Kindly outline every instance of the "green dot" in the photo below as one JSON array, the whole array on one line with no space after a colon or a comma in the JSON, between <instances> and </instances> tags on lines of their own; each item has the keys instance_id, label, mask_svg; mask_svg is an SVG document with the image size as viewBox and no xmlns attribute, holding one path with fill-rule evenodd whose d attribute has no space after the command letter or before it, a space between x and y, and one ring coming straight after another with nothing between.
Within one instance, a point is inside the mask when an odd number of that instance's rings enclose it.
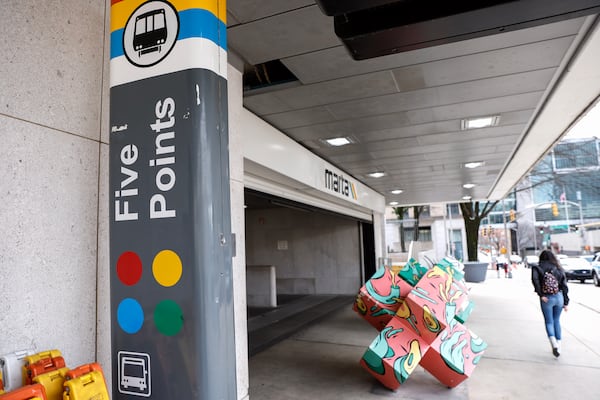
<instances>
[{"instance_id":1,"label":"green dot","mask_svg":"<svg viewBox=\"0 0 600 400\"><path fill-rule=\"evenodd\" d=\"M154 311L154 321L157 328L161 333L167 336L173 336L179 333L183 326L183 313L179 305L175 302L171 300L165 300L158 303Z\"/></svg>"}]
</instances>

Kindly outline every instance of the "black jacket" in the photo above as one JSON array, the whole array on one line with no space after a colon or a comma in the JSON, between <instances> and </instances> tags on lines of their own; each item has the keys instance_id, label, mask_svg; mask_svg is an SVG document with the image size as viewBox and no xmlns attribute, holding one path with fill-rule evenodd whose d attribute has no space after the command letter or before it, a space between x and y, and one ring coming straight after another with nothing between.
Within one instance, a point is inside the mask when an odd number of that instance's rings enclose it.
<instances>
[{"instance_id":1,"label":"black jacket","mask_svg":"<svg viewBox=\"0 0 600 400\"><path fill-rule=\"evenodd\" d=\"M532 281L535 291L540 297L545 295L542 291L542 287L543 277L545 272L550 271L556 278L559 284L559 290L562 292L565 306L569 304L568 289L566 276L563 270L559 268L553 264L547 261L541 261L538 266L533 266L532 271Z\"/></svg>"}]
</instances>

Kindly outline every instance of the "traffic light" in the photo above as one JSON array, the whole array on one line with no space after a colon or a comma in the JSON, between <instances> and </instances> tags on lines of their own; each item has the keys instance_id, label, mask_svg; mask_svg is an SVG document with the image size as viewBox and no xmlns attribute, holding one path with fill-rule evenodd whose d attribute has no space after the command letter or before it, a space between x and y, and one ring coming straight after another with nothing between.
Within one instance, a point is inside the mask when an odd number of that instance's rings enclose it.
<instances>
[{"instance_id":1,"label":"traffic light","mask_svg":"<svg viewBox=\"0 0 600 400\"><path fill-rule=\"evenodd\" d=\"M515 211L512 208L509 212L509 217L511 222L514 221L515 221L516 217Z\"/></svg>"},{"instance_id":2,"label":"traffic light","mask_svg":"<svg viewBox=\"0 0 600 400\"><path fill-rule=\"evenodd\" d=\"M559 212L558 207L556 203L552 203L552 215L554 216L558 216L559 214Z\"/></svg>"},{"instance_id":3,"label":"traffic light","mask_svg":"<svg viewBox=\"0 0 600 400\"><path fill-rule=\"evenodd\" d=\"M487 231L485 227L483 227L481 231L482 236L485 237L487 236Z\"/></svg>"}]
</instances>

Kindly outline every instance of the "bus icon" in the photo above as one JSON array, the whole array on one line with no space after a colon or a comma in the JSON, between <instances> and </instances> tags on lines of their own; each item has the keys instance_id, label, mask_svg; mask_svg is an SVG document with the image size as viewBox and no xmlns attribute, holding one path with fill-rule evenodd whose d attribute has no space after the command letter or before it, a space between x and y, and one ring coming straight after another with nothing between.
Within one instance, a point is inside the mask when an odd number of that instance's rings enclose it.
<instances>
[{"instance_id":1,"label":"bus icon","mask_svg":"<svg viewBox=\"0 0 600 400\"><path fill-rule=\"evenodd\" d=\"M123 32L123 48L124 54L128 61L137 67L150 67L163 60L175 46L179 32L179 14L172 4L163 0L150 0L140 5L129 17Z\"/></svg>"},{"instance_id":2,"label":"bus icon","mask_svg":"<svg viewBox=\"0 0 600 400\"><path fill-rule=\"evenodd\" d=\"M149 397L151 393L151 382L150 359L150 354L120 351L118 354L118 376L119 392L138 396Z\"/></svg>"},{"instance_id":3,"label":"bus icon","mask_svg":"<svg viewBox=\"0 0 600 400\"><path fill-rule=\"evenodd\" d=\"M133 43L134 49L138 52L138 56L156 51L161 52L161 46L166 42L167 36L167 32L165 14L165 10L162 8L150 11L136 17Z\"/></svg>"}]
</instances>

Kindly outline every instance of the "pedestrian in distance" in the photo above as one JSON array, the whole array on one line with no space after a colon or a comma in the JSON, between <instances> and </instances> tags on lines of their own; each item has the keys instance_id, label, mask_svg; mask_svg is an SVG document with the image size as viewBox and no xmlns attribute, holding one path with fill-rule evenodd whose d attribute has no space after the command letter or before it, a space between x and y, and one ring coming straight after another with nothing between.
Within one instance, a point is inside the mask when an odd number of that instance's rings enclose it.
<instances>
[{"instance_id":1,"label":"pedestrian in distance","mask_svg":"<svg viewBox=\"0 0 600 400\"><path fill-rule=\"evenodd\" d=\"M551 345L554 356L559 358L561 351L561 338L562 334L560 321L560 317L563 310L567 312L569 302L567 281L565 272L560 263L551 250L543 250L539 256L539 261L538 265L532 267L532 281L535 291L540 299L540 303L545 323L545 329Z\"/></svg>"},{"instance_id":2,"label":"pedestrian in distance","mask_svg":"<svg viewBox=\"0 0 600 400\"><path fill-rule=\"evenodd\" d=\"M500 270L502 269L504 272L504 277L508 279L508 260L503 253L497 259L497 276L500 277Z\"/></svg>"},{"instance_id":3,"label":"pedestrian in distance","mask_svg":"<svg viewBox=\"0 0 600 400\"><path fill-rule=\"evenodd\" d=\"M499 272L497 261L497 260L496 256L492 254L491 257L491 267L497 271L497 275L498 279L500 277Z\"/></svg>"}]
</instances>

